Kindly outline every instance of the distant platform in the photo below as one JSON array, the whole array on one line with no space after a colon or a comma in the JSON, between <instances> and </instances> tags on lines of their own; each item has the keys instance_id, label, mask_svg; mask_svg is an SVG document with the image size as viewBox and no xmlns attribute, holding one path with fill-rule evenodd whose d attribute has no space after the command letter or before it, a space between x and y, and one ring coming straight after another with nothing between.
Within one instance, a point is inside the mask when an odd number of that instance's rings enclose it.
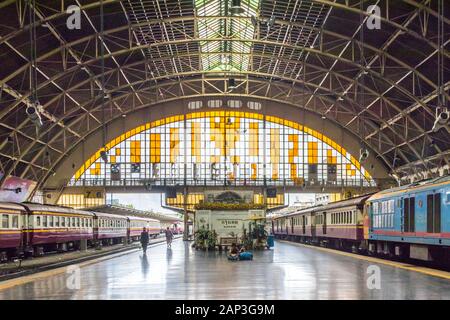
<instances>
[{"instance_id":1,"label":"distant platform","mask_svg":"<svg viewBox=\"0 0 450 320\"><path fill-rule=\"evenodd\" d=\"M72 274L68 274L66 268L57 269L17 279L0 282L0 300L15 299L450 299L450 280L442 277L406 269L393 264L377 263L375 259L354 256L283 242L276 242L274 250L254 251L254 261L228 261L225 253L196 251L191 248L192 242L187 243L176 239L171 250L166 248L166 244L150 247L146 258L139 252L126 253L112 258L101 259L80 264L80 289L68 287ZM380 288L369 288L367 284L370 270L379 269Z\"/></svg>"}]
</instances>

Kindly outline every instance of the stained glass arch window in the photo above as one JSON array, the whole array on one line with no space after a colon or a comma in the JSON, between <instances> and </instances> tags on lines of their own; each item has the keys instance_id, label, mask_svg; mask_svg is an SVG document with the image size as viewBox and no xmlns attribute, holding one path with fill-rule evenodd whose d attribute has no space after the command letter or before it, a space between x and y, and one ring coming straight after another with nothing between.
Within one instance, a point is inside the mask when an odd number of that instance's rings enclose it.
<instances>
[{"instance_id":1,"label":"stained glass arch window","mask_svg":"<svg viewBox=\"0 0 450 320\"><path fill-rule=\"evenodd\" d=\"M288 186L322 185L347 186L361 186L374 187L375 183L368 171L348 151L333 140L314 130L295 122L272 116L255 113L234 111L209 111L173 116L151 122L133 129L117 137L108 143L105 148L108 155L108 163L104 162L100 156L101 149L89 158L82 167L78 169L71 181L71 185L97 185L102 182L108 185L129 185L137 181L151 181L156 185L206 185L240 185L257 186L261 185Z\"/></svg>"}]
</instances>

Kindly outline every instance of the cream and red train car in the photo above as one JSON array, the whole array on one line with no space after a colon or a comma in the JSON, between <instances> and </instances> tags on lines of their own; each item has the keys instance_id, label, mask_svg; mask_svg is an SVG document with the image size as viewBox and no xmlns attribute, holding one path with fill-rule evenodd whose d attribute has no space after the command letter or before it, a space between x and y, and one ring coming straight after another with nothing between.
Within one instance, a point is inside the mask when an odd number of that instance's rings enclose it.
<instances>
[{"instance_id":1,"label":"cream and red train car","mask_svg":"<svg viewBox=\"0 0 450 320\"><path fill-rule=\"evenodd\" d=\"M333 247L356 250L364 245L364 206L366 201L371 195L365 195L351 199L335 202L319 207L314 210L314 219L316 234L315 233L316 241L324 245L332 245Z\"/></svg>"},{"instance_id":2,"label":"cream and red train car","mask_svg":"<svg viewBox=\"0 0 450 320\"><path fill-rule=\"evenodd\" d=\"M111 214L107 213L93 212L95 216L94 221L94 238L97 244L103 245L110 244L108 245L127 242L128 232L128 217L124 216Z\"/></svg>"},{"instance_id":3,"label":"cream and red train car","mask_svg":"<svg viewBox=\"0 0 450 320\"><path fill-rule=\"evenodd\" d=\"M0 203L0 261L6 261L9 256L15 256L18 254L17 250L23 247L22 226L24 224L26 217L26 212L24 207L20 205L13 203Z\"/></svg>"},{"instance_id":4,"label":"cream and red train car","mask_svg":"<svg viewBox=\"0 0 450 320\"><path fill-rule=\"evenodd\" d=\"M365 202L370 195L363 196L336 202L325 205L313 207L301 210L282 216L275 218L273 222L273 232L276 237L303 242L315 243L319 243L325 246L329 245L340 248L355 249L364 246L364 231L363 220L364 206Z\"/></svg>"},{"instance_id":5,"label":"cream and red train car","mask_svg":"<svg viewBox=\"0 0 450 320\"><path fill-rule=\"evenodd\" d=\"M159 220L148 218L144 218L133 216L127 216L129 225L128 228L128 239L131 241L136 241L140 239L141 231L142 233L144 226L149 233L149 236L155 238L159 235L161 229L161 225Z\"/></svg>"},{"instance_id":6,"label":"cream and red train car","mask_svg":"<svg viewBox=\"0 0 450 320\"><path fill-rule=\"evenodd\" d=\"M159 235L161 227L159 221L155 219L116 215L96 212L77 210L71 208L30 203L0 203L0 261L5 261L9 258L25 255L32 255L37 256L49 251L63 251L80 248L84 239L89 247L98 244L113 244L139 240L141 232L144 227L149 231L151 238Z\"/></svg>"},{"instance_id":7,"label":"cream and red train car","mask_svg":"<svg viewBox=\"0 0 450 320\"><path fill-rule=\"evenodd\" d=\"M64 207L26 203L21 204L26 210L25 220L22 230L22 234L25 252L35 255L40 255L47 251L54 251L52 250L64 251L71 247L79 248L82 240L87 240L90 244L94 239L94 235L93 230L95 217L93 213L85 211Z\"/></svg>"},{"instance_id":8,"label":"cream and red train car","mask_svg":"<svg viewBox=\"0 0 450 320\"><path fill-rule=\"evenodd\" d=\"M315 233L314 218L313 214L314 212L313 208L308 208L306 209L301 209L296 211L273 219L272 223L273 229L273 233L276 237L280 238L284 238L292 240L296 240L308 242L314 237Z\"/></svg>"}]
</instances>

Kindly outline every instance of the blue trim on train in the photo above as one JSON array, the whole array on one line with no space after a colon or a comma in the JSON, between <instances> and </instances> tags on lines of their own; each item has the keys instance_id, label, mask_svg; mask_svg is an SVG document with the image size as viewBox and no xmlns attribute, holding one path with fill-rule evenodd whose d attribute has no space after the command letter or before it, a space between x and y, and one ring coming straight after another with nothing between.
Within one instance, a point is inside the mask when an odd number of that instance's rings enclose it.
<instances>
[{"instance_id":1,"label":"blue trim on train","mask_svg":"<svg viewBox=\"0 0 450 320\"><path fill-rule=\"evenodd\" d=\"M445 177L431 180L423 183L414 184L407 187L403 187L386 190L376 194L368 199L369 207L369 217L370 221L369 238L371 240L392 241L396 242L421 244L450 246L450 239L433 237L428 231L428 195L440 194L440 226L439 230L434 229L432 233L450 233L450 177ZM414 230L409 230L404 226L406 213L404 208L406 198L414 198ZM383 232L416 233L425 233L430 234L430 237L416 236L409 236L386 234L375 234L374 231ZM435 207L434 198L431 198Z\"/></svg>"},{"instance_id":2,"label":"blue trim on train","mask_svg":"<svg viewBox=\"0 0 450 320\"><path fill-rule=\"evenodd\" d=\"M438 238L420 237L402 236L382 235L378 235L370 234L369 236L369 240L386 241L404 243L424 244L433 245L439 245L450 246L450 239Z\"/></svg>"}]
</instances>

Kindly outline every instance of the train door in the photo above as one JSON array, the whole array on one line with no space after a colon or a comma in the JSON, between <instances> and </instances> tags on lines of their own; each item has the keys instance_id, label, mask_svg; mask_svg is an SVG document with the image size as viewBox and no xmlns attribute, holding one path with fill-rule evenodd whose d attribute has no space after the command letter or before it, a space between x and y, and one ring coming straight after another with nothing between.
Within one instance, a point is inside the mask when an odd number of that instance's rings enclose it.
<instances>
[{"instance_id":1,"label":"train door","mask_svg":"<svg viewBox=\"0 0 450 320\"><path fill-rule=\"evenodd\" d=\"M327 213L325 212L323 212L323 225L322 223L323 231L324 236L327 232Z\"/></svg>"},{"instance_id":2,"label":"train door","mask_svg":"<svg viewBox=\"0 0 450 320\"><path fill-rule=\"evenodd\" d=\"M302 233L305 234L306 232L306 216L304 215L302 215Z\"/></svg>"},{"instance_id":3,"label":"train door","mask_svg":"<svg viewBox=\"0 0 450 320\"><path fill-rule=\"evenodd\" d=\"M436 193L434 194L428 194L427 197L427 232L430 233L440 233L441 231L441 195L440 193Z\"/></svg>"},{"instance_id":4,"label":"train door","mask_svg":"<svg viewBox=\"0 0 450 320\"><path fill-rule=\"evenodd\" d=\"M415 232L415 197L411 197L409 198L404 198L403 201L403 231L406 232Z\"/></svg>"}]
</instances>

